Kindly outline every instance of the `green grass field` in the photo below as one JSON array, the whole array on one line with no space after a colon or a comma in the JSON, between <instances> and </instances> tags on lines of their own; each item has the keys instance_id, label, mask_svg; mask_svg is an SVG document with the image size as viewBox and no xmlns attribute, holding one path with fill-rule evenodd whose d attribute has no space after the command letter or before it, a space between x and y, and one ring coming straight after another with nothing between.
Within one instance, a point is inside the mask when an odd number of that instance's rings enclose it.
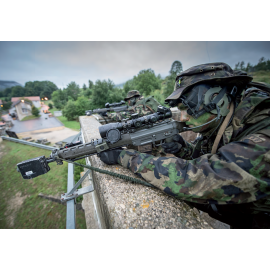
<instances>
[{"instance_id":1,"label":"green grass field","mask_svg":"<svg viewBox=\"0 0 270 270\"><path fill-rule=\"evenodd\" d=\"M253 81L258 82L264 82L270 84L270 71L258 71L250 74L252 75L250 76L253 76Z\"/></svg>"},{"instance_id":2,"label":"green grass field","mask_svg":"<svg viewBox=\"0 0 270 270\"><path fill-rule=\"evenodd\" d=\"M39 118L40 116L39 116L30 115L25 117L20 121L25 121Z\"/></svg>"},{"instance_id":3,"label":"green grass field","mask_svg":"<svg viewBox=\"0 0 270 270\"><path fill-rule=\"evenodd\" d=\"M42 193L48 195L52 195L59 198L61 193L66 192L67 186L67 162L60 166L53 163L48 164L51 169L48 173L33 179L25 180L16 169L16 164L24 160L44 155L47 156L51 153L49 151L12 142L4 141L0 144L0 220L0 228L42 228L46 229L53 228L66 228L66 205L60 204L38 197L38 193ZM76 228L86 228L84 211L76 211ZM80 170L76 168L75 173L75 180L79 179Z\"/></svg>"},{"instance_id":4,"label":"green grass field","mask_svg":"<svg viewBox=\"0 0 270 270\"><path fill-rule=\"evenodd\" d=\"M65 127L75 130L79 131L80 129L80 123L76 121L68 121L66 117L62 116L58 117L57 117L64 125Z\"/></svg>"}]
</instances>

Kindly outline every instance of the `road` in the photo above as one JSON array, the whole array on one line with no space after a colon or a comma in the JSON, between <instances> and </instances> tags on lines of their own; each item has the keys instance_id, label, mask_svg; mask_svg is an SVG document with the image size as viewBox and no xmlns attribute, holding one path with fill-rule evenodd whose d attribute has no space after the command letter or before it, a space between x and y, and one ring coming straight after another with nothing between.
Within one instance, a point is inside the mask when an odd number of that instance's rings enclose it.
<instances>
[{"instance_id":1,"label":"road","mask_svg":"<svg viewBox=\"0 0 270 270\"><path fill-rule=\"evenodd\" d=\"M61 122L55 117L49 117L48 114L44 114L42 110L48 110L48 106L44 104L41 108L40 113L41 116L39 118L25 121L14 120L8 115L2 115L3 119L12 121L14 125L10 130L11 131L15 131L13 132L20 133L25 132L51 128L63 126L62 122ZM13 109L11 109L10 112L13 112Z\"/></svg>"}]
</instances>

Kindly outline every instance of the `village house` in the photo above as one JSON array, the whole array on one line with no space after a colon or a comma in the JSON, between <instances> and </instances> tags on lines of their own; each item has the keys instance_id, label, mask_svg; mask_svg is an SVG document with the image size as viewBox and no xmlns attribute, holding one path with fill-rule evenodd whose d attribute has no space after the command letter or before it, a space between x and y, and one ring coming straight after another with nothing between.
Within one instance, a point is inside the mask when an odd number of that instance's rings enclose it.
<instances>
[{"instance_id":1,"label":"village house","mask_svg":"<svg viewBox=\"0 0 270 270\"><path fill-rule=\"evenodd\" d=\"M24 99L27 99L31 101L32 101L33 105L38 108L41 107L40 101L40 97L38 96L34 96L30 97L14 97L11 99L12 105L12 107L15 107L18 118L20 120L27 116L32 115L31 109L32 111L31 104Z\"/></svg>"}]
</instances>

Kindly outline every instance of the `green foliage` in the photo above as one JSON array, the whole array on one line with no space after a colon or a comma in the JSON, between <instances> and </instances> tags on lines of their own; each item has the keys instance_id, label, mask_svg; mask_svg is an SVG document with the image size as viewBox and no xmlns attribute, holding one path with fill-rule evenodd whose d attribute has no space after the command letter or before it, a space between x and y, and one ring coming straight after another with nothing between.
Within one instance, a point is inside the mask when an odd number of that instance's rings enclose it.
<instances>
[{"instance_id":1,"label":"green foliage","mask_svg":"<svg viewBox=\"0 0 270 270\"><path fill-rule=\"evenodd\" d=\"M170 75L176 76L178 74L183 71L182 63L179 61L177 60L173 62L171 67L170 72L169 70Z\"/></svg>"},{"instance_id":2,"label":"green foliage","mask_svg":"<svg viewBox=\"0 0 270 270\"><path fill-rule=\"evenodd\" d=\"M183 71L182 64L180 61L174 61L172 64L171 68L169 72L169 76L166 77L165 81L165 85L164 94L165 98L169 96L173 91L174 90L175 80L178 74Z\"/></svg>"},{"instance_id":3,"label":"green foliage","mask_svg":"<svg viewBox=\"0 0 270 270\"><path fill-rule=\"evenodd\" d=\"M88 81L89 85L89 89L93 89L94 83L90 80Z\"/></svg>"},{"instance_id":4,"label":"green foliage","mask_svg":"<svg viewBox=\"0 0 270 270\"><path fill-rule=\"evenodd\" d=\"M72 121L73 120L77 117L78 117L77 112L76 103L74 101L70 100L69 100L67 104L62 111L63 116L67 118L68 121Z\"/></svg>"},{"instance_id":5,"label":"green foliage","mask_svg":"<svg viewBox=\"0 0 270 270\"><path fill-rule=\"evenodd\" d=\"M37 116L35 117L39 116L39 111L33 104L32 106L32 112L31 110L32 114L32 115Z\"/></svg>"},{"instance_id":6,"label":"green foliage","mask_svg":"<svg viewBox=\"0 0 270 270\"><path fill-rule=\"evenodd\" d=\"M140 92L140 93L146 96L147 96L153 91L161 88L160 80L157 78L153 70L152 69L148 69L146 70L141 70L137 76L134 76L133 81L133 82L135 86L135 90L141 91Z\"/></svg>"},{"instance_id":7,"label":"green foliage","mask_svg":"<svg viewBox=\"0 0 270 270\"><path fill-rule=\"evenodd\" d=\"M48 105L50 109L53 109L53 107L52 103L49 103Z\"/></svg>"},{"instance_id":8,"label":"green foliage","mask_svg":"<svg viewBox=\"0 0 270 270\"><path fill-rule=\"evenodd\" d=\"M114 83L109 79L107 80L109 81L103 80L104 81L97 80L94 85L92 94L91 99L91 107L92 109L99 108L103 108L106 102L112 103L114 102L118 102L124 98L125 97L124 92L120 89L115 87Z\"/></svg>"},{"instance_id":9,"label":"green foliage","mask_svg":"<svg viewBox=\"0 0 270 270\"><path fill-rule=\"evenodd\" d=\"M132 78L131 80L129 80L124 84L123 88L125 95L130 91L133 90L137 90L134 82Z\"/></svg>"},{"instance_id":10,"label":"green foliage","mask_svg":"<svg viewBox=\"0 0 270 270\"><path fill-rule=\"evenodd\" d=\"M3 102L3 106L2 109L5 110L9 110L11 108L12 102L10 101L6 101L8 102Z\"/></svg>"},{"instance_id":11,"label":"green foliage","mask_svg":"<svg viewBox=\"0 0 270 270\"><path fill-rule=\"evenodd\" d=\"M245 68L245 63L244 61L238 62L235 66L234 70L242 70L248 72L252 72L265 71L270 70L270 62L269 58L267 61L264 57L261 57L256 65L252 66L249 62Z\"/></svg>"},{"instance_id":12,"label":"green foliage","mask_svg":"<svg viewBox=\"0 0 270 270\"><path fill-rule=\"evenodd\" d=\"M30 82L26 82L24 87L20 86L15 86L10 88L6 88L3 92L2 90L2 96L11 98L12 97L34 96L39 96L42 98L46 97L50 99L51 99L51 97L52 93L58 89L56 85L52 82L48 81L33 81L35 82L28 81Z\"/></svg>"},{"instance_id":13,"label":"green foliage","mask_svg":"<svg viewBox=\"0 0 270 270\"><path fill-rule=\"evenodd\" d=\"M152 92L151 91L150 96L154 96L155 99L162 105L166 107L169 107L167 103L166 105L164 102L166 97L164 95L160 90L156 90Z\"/></svg>"},{"instance_id":14,"label":"green foliage","mask_svg":"<svg viewBox=\"0 0 270 270\"><path fill-rule=\"evenodd\" d=\"M91 102L86 98L82 96L83 97L79 97L75 103L76 109L76 115L79 116L85 115L85 112L87 109L88 111L91 105Z\"/></svg>"},{"instance_id":15,"label":"green foliage","mask_svg":"<svg viewBox=\"0 0 270 270\"><path fill-rule=\"evenodd\" d=\"M84 96L89 98L89 96L90 98L92 94L92 90L90 89L86 89L83 93Z\"/></svg>"},{"instance_id":16,"label":"green foliage","mask_svg":"<svg viewBox=\"0 0 270 270\"><path fill-rule=\"evenodd\" d=\"M85 84L83 84L83 89L86 90L87 88Z\"/></svg>"},{"instance_id":17,"label":"green foliage","mask_svg":"<svg viewBox=\"0 0 270 270\"><path fill-rule=\"evenodd\" d=\"M63 90L66 92L66 96L70 98L70 97L75 101L76 101L80 92L80 90L79 85L77 85L73 80L72 82L68 84L66 89Z\"/></svg>"},{"instance_id":18,"label":"green foliage","mask_svg":"<svg viewBox=\"0 0 270 270\"><path fill-rule=\"evenodd\" d=\"M164 94L165 98L167 97L173 92L174 88L176 75L170 74L172 75L167 76L165 81L165 85Z\"/></svg>"},{"instance_id":19,"label":"green foliage","mask_svg":"<svg viewBox=\"0 0 270 270\"><path fill-rule=\"evenodd\" d=\"M67 103L68 100L65 94L64 89L63 91L59 89L59 90L53 92L52 96L52 100L54 104L55 107L60 110L60 109L64 108L64 107Z\"/></svg>"}]
</instances>

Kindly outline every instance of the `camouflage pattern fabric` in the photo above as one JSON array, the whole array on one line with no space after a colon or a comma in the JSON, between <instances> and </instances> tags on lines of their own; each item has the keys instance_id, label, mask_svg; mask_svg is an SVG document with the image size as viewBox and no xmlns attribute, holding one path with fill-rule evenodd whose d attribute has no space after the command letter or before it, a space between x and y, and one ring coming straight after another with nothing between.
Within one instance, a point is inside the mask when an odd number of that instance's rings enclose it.
<instances>
[{"instance_id":1,"label":"camouflage pattern fabric","mask_svg":"<svg viewBox=\"0 0 270 270\"><path fill-rule=\"evenodd\" d=\"M137 90L132 90L128 92L127 95L127 96L124 100L126 101L131 98L136 96L140 96L141 95L139 91Z\"/></svg>"},{"instance_id":2,"label":"camouflage pattern fabric","mask_svg":"<svg viewBox=\"0 0 270 270\"><path fill-rule=\"evenodd\" d=\"M123 120L123 119L127 119L131 118L131 115L135 113L138 113L139 117L153 113L147 106L143 106L142 104L138 105L135 104L135 105L129 108L128 111L119 112L115 113L107 113L108 118L109 118L117 122ZM144 100L143 99L143 97L141 97L138 101Z\"/></svg>"},{"instance_id":3,"label":"camouflage pattern fabric","mask_svg":"<svg viewBox=\"0 0 270 270\"><path fill-rule=\"evenodd\" d=\"M244 97L242 101L237 108L233 121L227 131L227 144L221 147L216 154L205 154L191 160L174 157L158 157L133 150L123 150L118 159L118 163L129 169L166 193L179 199L202 204L234 204L253 203L253 209L266 209L270 210L270 125L262 132L258 131L247 135L237 141L233 141L234 137L257 121L265 119L270 116L270 109L267 109L269 97L261 96L257 93L253 93Z\"/></svg>"},{"instance_id":4,"label":"camouflage pattern fabric","mask_svg":"<svg viewBox=\"0 0 270 270\"><path fill-rule=\"evenodd\" d=\"M221 62L212 63L195 66L188 69L184 71L177 75L175 83L175 87L173 92L170 96L165 99L166 101L171 100L178 99L180 96L182 94L192 86L198 83L216 83L219 85L237 85L238 87L245 86L252 81L253 77L247 76L247 72L238 73L240 72L234 72L229 65Z\"/></svg>"}]
</instances>

